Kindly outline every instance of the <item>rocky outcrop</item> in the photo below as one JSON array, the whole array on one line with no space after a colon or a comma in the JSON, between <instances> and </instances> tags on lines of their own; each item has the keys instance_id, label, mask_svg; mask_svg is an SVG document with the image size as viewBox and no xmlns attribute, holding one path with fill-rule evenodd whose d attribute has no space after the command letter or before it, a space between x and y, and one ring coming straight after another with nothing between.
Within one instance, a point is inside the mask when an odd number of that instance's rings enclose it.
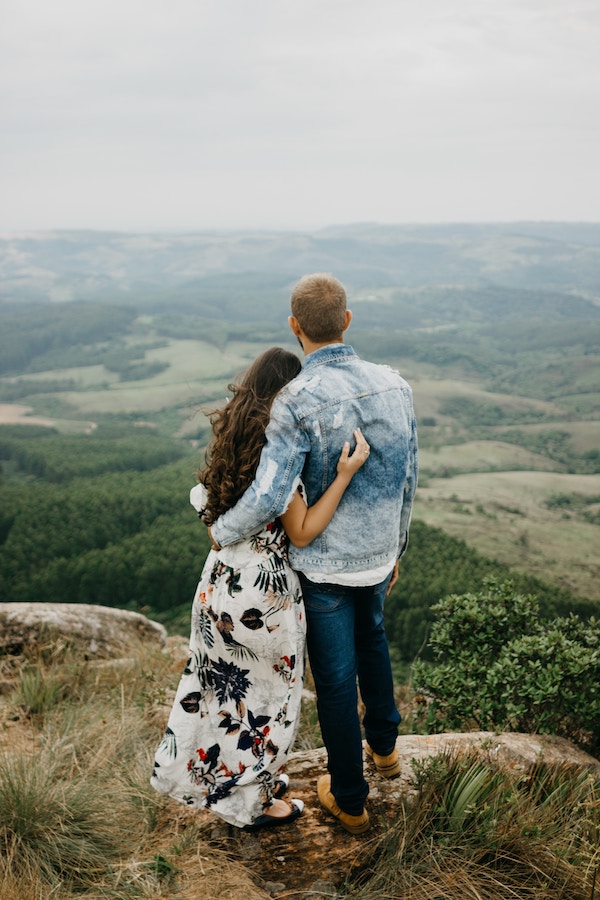
<instances>
[{"instance_id":1,"label":"rocky outcrop","mask_svg":"<svg viewBox=\"0 0 600 900\"><path fill-rule=\"evenodd\" d=\"M326 769L326 752L322 748L291 753L287 768L291 780L289 796L304 800L305 814L292 825L251 833L229 827L208 811L193 810L168 800L163 810L167 829L178 835L193 823L207 841L225 850L229 856L243 864L265 896L289 900L323 900L337 897L339 889L349 873L364 865L368 846L399 815L402 802L412 791L413 762L442 753L473 752L505 769L527 774L541 761L573 770L587 769L600 775L600 762L566 740L544 735L479 732L432 735L402 735L396 740L402 768L398 778L387 780L378 775L369 759L365 757L365 770L371 789L368 804L372 826L366 834L354 838L320 808L316 796L316 780ZM19 654L57 640L75 645L93 665L105 666L135 655L145 643L165 648L179 668L186 656L187 640L182 637L166 638L165 628L140 614L113 608L82 604L26 603L0 603L0 654ZM165 726L170 706L155 705L150 713L157 726Z\"/></svg>"},{"instance_id":2,"label":"rocky outcrop","mask_svg":"<svg viewBox=\"0 0 600 900\"><path fill-rule=\"evenodd\" d=\"M127 656L133 648L145 642L164 646L166 639L166 629L160 624L148 619L139 613L96 605L72 603L10 603L0 603L0 654L19 654L59 635L63 639L82 651L90 659L112 659Z\"/></svg>"},{"instance_id":3,"label":"rocky outcrop","mask_svg":"<svg viewBox=\"0 0 600 900\"><path fill-rule=\"evenodd\" d=\"M588 769L600 775L600 762L577 748L567 740L544 735L480 732L444 734L428 736L412 735L400 736L396 741L403 770L398 778L387 780L377 774L371 762L365 756L365 771L371 787L368 806L373 826L364 836L354 837L346 833L318 804L315 788L316 780L326 769L326 754L324 748L292 753L286 770L290 776L290 795L305 800L304 816L289 827L267 829L256 833L243 832L223 824L210 812L173 809L179 827L185 828L185 820L201 821L206 836L240 860L253 872L269 896L290 900L318 900L338 896L336 891L354 867L362 866L362 849L391 822L397 817L401 801L411 790L412 762L441 753L475 752L483 758L517 772L529 772L542 760L549 764Z\"/></svg>"}]
</instances>

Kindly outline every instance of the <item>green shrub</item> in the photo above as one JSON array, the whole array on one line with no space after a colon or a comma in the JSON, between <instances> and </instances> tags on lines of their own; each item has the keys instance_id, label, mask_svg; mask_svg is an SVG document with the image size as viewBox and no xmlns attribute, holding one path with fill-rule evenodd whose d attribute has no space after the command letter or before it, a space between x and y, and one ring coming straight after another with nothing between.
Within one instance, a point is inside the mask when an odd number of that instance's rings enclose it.
<instances>
[{"instance_id":1,"label":"green shrub","mask_svg":"<svg viewBox=\"0 0 600 900\"><path fill-rule=\"evenodd\" d=\"M593 749L600 745L600 622L593 618L585 622L575 615L546 622L540 621L537 600L532 596L515 593L512 583L487 579L482 592L448 596L431 608L437 618L431 629L430 643L437 665L416 664L413 675L414 688L430 699L426 720L427 730L438 731L476 727L495 730L509 730L557 734L574 740Z\"/></svg>"},{"instance_id":2,"label":"green shrub","mask_svg":"<svg viewBox=\"0 0 600 900\"><path fill-rule=\"evenodd\" d=\"M555 619L544 628L511 641L505 646L489 671L487 681L490 694L494 699L491 705L493 720L515 730L562 734L575 739L583 732L594 736L597 744L600 736L600 622L585 623L572 615L569 619Z\"/></svg>"}]
</instances>

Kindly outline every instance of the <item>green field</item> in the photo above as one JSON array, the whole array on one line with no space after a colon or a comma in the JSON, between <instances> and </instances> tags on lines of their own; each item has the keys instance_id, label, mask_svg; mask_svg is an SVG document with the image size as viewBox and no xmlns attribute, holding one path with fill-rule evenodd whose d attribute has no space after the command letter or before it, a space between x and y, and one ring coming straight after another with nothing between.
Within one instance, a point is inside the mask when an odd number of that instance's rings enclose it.
<instances>
[{"instance_id":1,"label":"green field","mask_svg":"<svg viewBox=\"0 0 600 900\"><path fill-rule=\"evenodd\" d=\"M552 472L520 471L473 472L446 478L431 478L418 492L414 513L415 517L464 540L483 554L518 570L530 573L584 596L600 600L600 556L598 552L600 513L600 475L577 475Z\"/></svg>"},{"instance_id":2,"label":"green field","mask_svg":"<svg viewBox=\"0 0 600 900\"><path fill-rule=\"evenodd\" d=\"M108 415L133 420L137 417L152 422L152 417L168 411L174 412L179 425L173 432L184 434L190 430L190 422L202 405L211 406L226 397L228 383L248 365L268 344L232 342L223 351L202 340L181 340L169 339L165 346L143 352L143 361L147 363L159 362L166 367L158 374L136 381L120 381L118 375L101 365L61 368L1 379L1 383L8 386L18 381L25 386L29 383L35 386L35 393L22 394L31 411L20 419L25 423L30 416L52 422L59 431L72 431L82 419L94 420ZM15 421L15 411L21 404L4 404L0 409L0 422ZM43 393L43 382L51 385L57 381L72 382L72 389ZM52 415L52 409L58 401L61 405L59 415ZM135 346L136 341L130 341L129 346ZM287 349L294 349L290 342Z\"/></svg>"},{"instance_id":3,"label":"green field","mask_svg":"<svg viewBox=\"0 0 600 900\"><path fill-rule=\"evenodd\" d=\"M418 364L411 360L409 367L420 428L421 483L415 507L415 516L462 539L488 557L564 586L583 596L600 599L597 557L598 525L562 508L548 509L547 501L555 495L600 497L600 475L568 474L562 461L548 455L543 446L545 433L559 429L577 454L593 451L600 443L600 421L572 421L570 413L553 402L487 391L483 383L442 377L418 376ZM0 406L0 420L52 424L61 433L88 432L107 418L119 419L190 441L206 435L207 421L202 409L210 410L227 396L227 383L264 348L258 343L236 341L221 350L204 341L169 339L166 346L145 351L143 361L164 363L166 367L154 376L138 381L120 381L114 373L100 365L61 368L1 379L3 384L33 384L36 393L22 396L19 403ZM501 426L504 431L542 438L537 451L496 437L499 426L488 427L489 434L451 414L452 403L466 398L471 403L500 410L506 418L543 415L544 423ZM73 389L41 394L40 386L70 380ZM19 416L19 410L31 413Z\"/></svg>"}]
</instances>

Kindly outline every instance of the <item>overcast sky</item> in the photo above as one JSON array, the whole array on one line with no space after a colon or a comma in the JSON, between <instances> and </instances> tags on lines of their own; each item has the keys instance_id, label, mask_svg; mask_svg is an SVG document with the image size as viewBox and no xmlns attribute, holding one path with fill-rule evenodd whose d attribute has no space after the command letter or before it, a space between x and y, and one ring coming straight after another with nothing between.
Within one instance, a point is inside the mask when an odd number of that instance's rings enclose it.
<instances>
[{"instance_id":1,"label":"overcast sky","mask_svg":"<svg viewBox=\"0 0 600 900\"><path fill-rule=\"evenodd\" d=\"M358 221L395 222L502 221L522 219L600 221L600 0L217 0L0 0L0 229L7 230L70 228L161 230L236 227L310 228Z\"/></svg>"}]
</instances>

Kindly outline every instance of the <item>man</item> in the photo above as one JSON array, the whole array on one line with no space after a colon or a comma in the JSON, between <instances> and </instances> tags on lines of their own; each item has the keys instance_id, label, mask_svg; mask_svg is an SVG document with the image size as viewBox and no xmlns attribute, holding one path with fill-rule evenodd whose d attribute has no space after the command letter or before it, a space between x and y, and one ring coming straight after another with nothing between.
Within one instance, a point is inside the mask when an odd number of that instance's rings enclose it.
<instances>
[{"instance_id":1,"label":"man","mask_svg":"<svg viewBox=\"0 0 600 900\"><path fill-rule=\"evenodd\" d=\"M254 482L234 507L219 518L210 531L216 544L223 547L249 535L284 512L302 479L311 506L334 478L341 447L358 426L371 446L369 458L350 483L329 526L307 547L290 546L290 563L300 573L308 624L308 652L316 688L319 720L328 756L328 773L317 780L318 801L351 833L360 834L370 826L365 804L369 789L363 773L362 739L357 704L357 676L366 712L363 719L368 751L381 775L392 777L400 772L395 740L400 717L395 704L389 652L383 624L383 601L397 577L398 560L406 548L417 475L417 440L411 388L395 370L361 360L343 338L351 320L342 283L328 274L304 276L292 291L290 325L307 356L301 373L281 391L273 404L267 438Z\"/></svg>"}]
</instances>

